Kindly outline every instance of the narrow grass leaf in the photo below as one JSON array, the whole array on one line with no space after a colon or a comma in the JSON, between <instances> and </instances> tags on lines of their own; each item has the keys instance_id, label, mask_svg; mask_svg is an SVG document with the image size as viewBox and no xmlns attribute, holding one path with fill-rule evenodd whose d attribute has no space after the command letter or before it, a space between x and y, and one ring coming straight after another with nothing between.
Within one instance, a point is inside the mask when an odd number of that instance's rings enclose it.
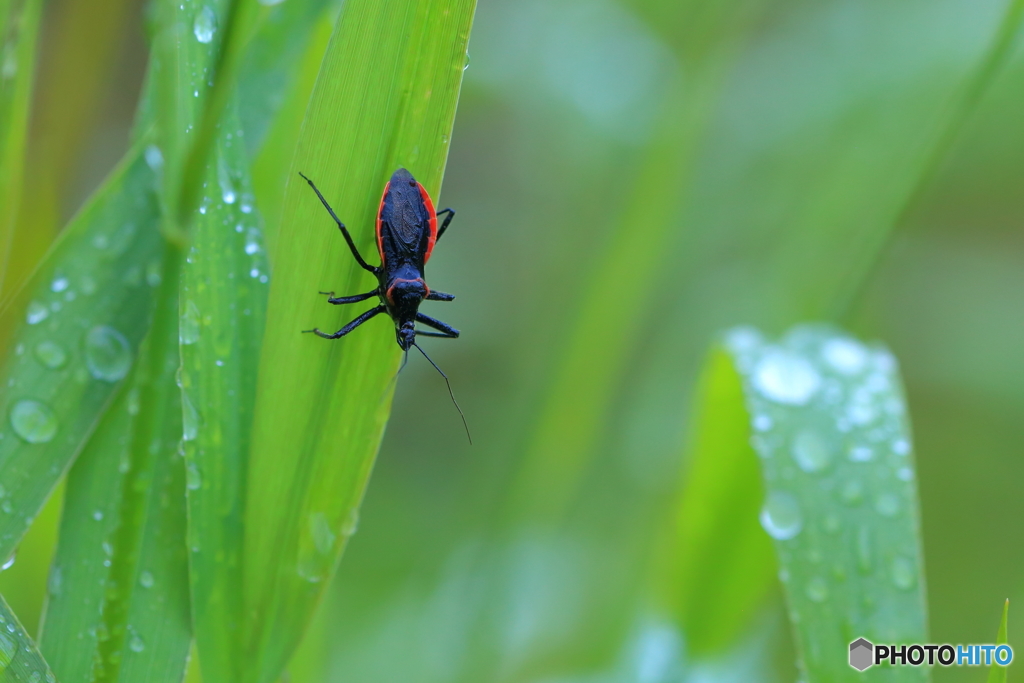
<instances>
[{"instance_id":1,"label":"narrow grass leaf","mask_svg":"<svg viewBox=\"0 0 1024 683\"><path fill-rule=\"evenodd\" d=\"M8 262L14 238L15 224L20 205L29 114L35 67L35 55L42 4L42 0L5 0L0 6L0 297L6 296Z\"/></svg>"},{"instance_id":2,"label":"narrow grass leaf","mask_svg":"<svg viewBox=\"0 0 1024 683\"><path fill-rule=\"evenodd\" d=\"M295 174L300 170L316 182L341 219L347 221L361 250L373 260L373 219L385 181L399 165L408 168L436 198L441 182L464 66L475 1L435 2L350 0L343 8L313 92L285 197L260 368L245 521L245 576L250 681L271 681L280 673L299 640L355 526L359 505L388 415L392 383L399 359L392 325L385 318L374 321L339 343L299 333L314 326L334 330L362 311L328 306L316 290L356 293L373 289L377 283L356 265L338 231L308 186Z\"/></svg>"},{"instance_id":3,"label":"narrow grass leaf","mask_svg":"<svg viewBox=\"0 0 1024 683\"><path fill-rule=\"evenodd\" d=\"M56 679L30 637L2 597L0 597L0 683L55 683Z\"/></svg>"},{"instance_id":4,"label":"narrow grass leaf","mask_svg":"<svg viewBox=\"0 0 1024 683\"><path fill-rule=\"evenodd\" d=\"M1007 623L1008 619L1009 600L1007 599L1005 602L995 644L998 645L1004 645L1008 643ZM987 683L1006 683L1007 679L1007 666L1002 666L993 661L989 671Z\"/></svg>"},{"instance_id":5,"label":"narrow grass leaf","mask_svg":"<svg viewBox=\"0 0 1024 683\"><path fill-rule=\"evenodd\" d=\"M537 424L527 443L523 468L513 494L514 513L547 523L556 522L566 511L599 441L606 416L649 307L642 304L660 276L660 258L670 253L665 243L679 227L679 216L684 207L696 153L717 99L725 69L734 61L734 45L746 27L737 8L748 5L744 0L718 3L709 13L702 3L684 2L669 11L671 23L687 27L698 22L712 38L702 38L699 50L691 48L692 36L679 37L673 46L680 58L663 101L655 104L660 109L655 130L645 149L635 183L627 191L627 200L621 219L595 264L585 268L591 279L581 288L574 322L565 335L567 340ZM609 325L607 311L616 311L615 324Z\"/></svg>"},{"instance_id":6,"label":"narrow grass leaf","mask_svg":"<svg viewBox=\"0 0 1024 683\"><path fill-rule=\"evenodd\" d=\"M927 618L915 475L905 403L894 357L881 346L868 346L830 327L807 326L796 327L778 342L771 342L749 327L733 330L726 340L742 378L766 491L759 517L762 526L773 540L802 667L807 681L860 681L864 675L849 667L844 654L857 637L884 643L927 642ZM918 667L872 669L874 680L927 681L929 670Z\"/></svg>"},{"instance_id":7,"label":"narrow grass leaf","mask_svg":"<svg viewBox=\"0 0 1024 683\"><path fill-rule=\"evenodd\" d=\"M710 355L698 388L693 443L689 450L689 464L683 487L676 531L666 547L669 571L665 578L669 605L684 629L689 652L698 657L720 651L733 644L755 614L773 580L775 571L772 544L756 521L763 494L758 462L750 443L750 428L740 379L728 354L718 347Z\"/></svg>"},{"instance_id":8,"label":"narrow grass leaf","mask_svg":"<svg viewBox=\"0 0 1024 683\"><path fill-rule=\"evenodd\" d=\"M147 681L177 683L183 675L190 639L185 534L184 466L177 449L182 427L174 376L178 355L173 345L164 345L171 353L159 362L149 357L146 346L133 380L113 404L69 474L57 552L51 570L41 646L63 683L99 681ZM163 397L157 415L142 415L142 393L153 388ZM135 449L141 427L155 424L157 435L144 450Z\"/></svg>"},{"instance_id":9,"label":"narrow grass leaf","mask_svg":"<svg viewBox=\"0 0 1024 683\"><path fill-rule=\"evenodd\" d=\"M59 239L28 284L27 307L9 305L0 315L4 327L14 328L13 349L0 373L0 482L0 511L0 556L8 557L55 485L84 444L132 365L137 349L148 328L152 304L152 286L159 281L161 249L154 175L137 148L131 153Z\"/></svg>"},{"instance_id":10,"label":"narrow grass leaf","mask_svg":"<svg viewBox=\"0 0 1024 683\"><path fill-rule=\"evenodd\" d=\"M207 171L206 186L191 234L192 244L181 275L179 332L184 435L189 521L190 570L194 625L203 674L208 680L228 681L236 679L241 653L233 648L243 625L241 567L244 490L260 348L265 318L269 273L258 217L253 204L245 141L231 106L222 127Z\"/></svg>"}]
</instances>

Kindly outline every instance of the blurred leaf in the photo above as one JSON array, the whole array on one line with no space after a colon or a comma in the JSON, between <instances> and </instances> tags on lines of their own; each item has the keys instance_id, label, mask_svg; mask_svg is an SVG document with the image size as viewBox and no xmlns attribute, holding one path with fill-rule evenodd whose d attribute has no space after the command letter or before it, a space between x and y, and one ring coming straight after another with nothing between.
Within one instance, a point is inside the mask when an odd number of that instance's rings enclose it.
<instances>
[{"instance_id":1,"label":"blurred leaf","mask_svg":"<svg viewBox=\"0 0 1024 683\"><path fill-rule=\"evenodd\" d=\"M905 220L925 190L930 186L954 143L979 106L995 78L1011 56L1024 16L1024 0L1009 0L1006 10L984 55L970 76L948 104L942 121L925 144L911 155L911 163L903 171L908 175L901 179L902 191L892 196L879 219L869 224L856 250L844 254L851 262L846 268L846 277L840 281L832 312L834 319L848 317L881 260L886 244L891 242L892 234ZM877 201L880 193L874 193L871 201ZM891 175L885 181L892 183Z\"/></svg>"},{"instance_id":2,"label":"blurred leaf","mask_svg":"<svg viewBox=\"0 0 1024 683\"><path fill-rule=\"evenodd\" d=\"M881 346L869 347L831 328L803 326L792 329L779 343L770 343L750 327L733 330L726 339L743 383L766 490L760 516L761 525L773 539L803 669L808 681L861 681L865 675L873 680L926 681L930 677L927 668L877 668L863 674L848 666L845 656L835 656L860 636L877 643L927 643L925 592L914 468L904 400L894 357Z\"/></svg>"},{"instance_id":3,"label":"blurred leaf","mask_svg":"<svg viewBox=\"0 0 1024 683\"><path fill-rule=\"evenodd\" d=\"M0 680L4 683L39 683L43 680L47 683L55 683L54 675L32 641L4 600L0 596Z\"/></svg>"},{"instance_id":4,"label":"blurred leaf","mask_svg":"<svg viewBox=\"0 0 1024 683\"><path fill-rule=\"evenodd\" d=\"M1008 619L1009 600L1007 599L1004 604L1004 608L995 642L996 645L1004 644L1008 643L1007 625ZM1006 683L1007 679L1007 666L1001 666L994 661L990 668L987 683Z\"/></svg>"},{"instance_id":5,"label":"blurred leaf","mask_svg":"<svg viewBox=\"0 0 1024 683\"><path fill-rule=\"evenodd\" d=\"M127 27L134 16L131 0L107 0L99 4L88 0L71 0L51 5L47 14L43 53L37 71L32 120L26 158L26 174L30 181L24 187L18 215L18 234L11 265L13 284L20 284L29 274L63 224L78 184L78 173L83 165L95 164L95 156L83 154L97 130L97 119L103 107L126 91L125 83L115 83L111 76L125 59L122 52ZM118 137L105 139L105 153L98 155L100 163L113 165L124 150L121 146L128 142Z\"/></svg>"},{"instance_id":6,"label":"blurred leaf","mask_svg":"<svg viewBox=\"0 0 1024 683\"><path fill-rule=\"evenodd\" d=\"M12 350L0 375L0 411L6 424L0 440L0 507L6 514L0 515L0 556L8 557L56 484L83 445L117 389L118 382L129 372L139 344L147 330L151 306L151 286L159 280L161 243L157 229L157 210L153 174L136 148L65 231L26 286L32 298L26 309L9 304L0 315L3 327L16 329Z\"/></svg>"},{"instance_id":7,"label":"blurred leaf","mask_svg":"<svg viewBox=\"0 0 1024 683\"><path fill-rule=\"evenodd\" d=\"M757 461L750 443L750 431L741 382L726 351L716 348L710 356L699 386L694 438L679 507L677 536L669 541L670 567L668 591L687 638L688 650L698 657L732 646L755 614L775 575L775 565L770 540L757 523L757 513L764 495Z\"/></svg>"},{"instance_id":8,"label":"blurred leaf","mask_svg":"<svg viewBox=\"0 0 1024 683\"><path fill-rule=\"evenodd\" d=\"M577 312L566 334L567 339L535 428L529 439L513 503L514 509L547 522L557 521L571 502L603 432L603 427L632 350L642 335L642 322L651 310L645 303L661 275L662 259L672 252L665 245L679 226L679 216L686 202L693 164L718 96L725 68L733 62L735 44L746 25L736 7L747 3L742 0L733 0L716 13L709 43L680 62L667 86L656 129L644 151L640 169L629 188L626 208L596 262L583 269L589 275L573 308ZM689 3L676 19L684 22L701 12L699 4ZM615 311L614 320L609 320L608 311Z\"/></svg>"},{"instance_id":9,"label":"blurred leaf","mask_svg":"<svg viewBox=\"0 0 1024 683\"><path fill-rule=\"evenodd\" d=\"M192 246L181 276L180 332L181 376L189 517L190 575L197 646L205 679L215 681L237 680L243 652L234 648L243 626L241 568L244 492L260 345L264 326L269 274L250 186L245 142L232 105L222 125L206 178L206 189L192 229Z\"/></svg>"},{"instance_id":10,"label":"blurred leaf","mask_svg":"<svg viewBox=\"0 0 1024 683\"><path fill-rule=\"evenodd\" d=\"M152 338L146 341L130 386L120 393L69 474L57 553L51 570L42 645L62 683L101 681L178 683L183 676L190 640L185 532L184 464L177 450L182 428L175 374L179 360L174 340L176 327L165 324L153 328L173 338L162 345L163 358L152 357Z\"/></svg>"},{"instance_id":11,"label":"blurred leaf","mask_svg":"<svg viewBox=\"0 0 1024 683\"><path fill-rule=\"evenodd\" d=\"M299 333L313 326L336 329L355 313L326 305L317 290L360 293L377 285L353 260L341 236L309 187L296 176L300 170L313 179L355 236L365 255L371 255L373 217L385 182L397 166L407 167L434 196L438 196L462 77L475 1L431 2L351 0L345 4L314 89L285 198L280 240L275 255L275 272L260 368L245 521L246 606L250 680L266 682L277 676L295 648L355 526L358 508L386 421L399 357L390 323L383 317L338 343Z\"/></svg>"},{"instance_id":12,"label":"blurred leaf","mask_svg":"<svg viewBox=\"0 0 1024 683\"><path fill-rule=\"evenodd\" d=\"M6 280L20 202L25 160L26 141L35 67L36 44L42 4L42 0L4 0L0 5L0 301L6 298L11 287Z\"/></svg>"}]
</instances>

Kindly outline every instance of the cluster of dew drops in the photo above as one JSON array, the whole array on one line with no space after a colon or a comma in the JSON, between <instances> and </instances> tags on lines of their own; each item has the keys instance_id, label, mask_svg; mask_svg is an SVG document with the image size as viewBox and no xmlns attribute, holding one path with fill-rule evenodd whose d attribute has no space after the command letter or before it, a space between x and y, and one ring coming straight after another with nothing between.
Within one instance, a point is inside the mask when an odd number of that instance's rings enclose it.
<instances>
[{"instance_id":1,"label":"cluster of dew drops","mask_svg":"<svg viewBox=\"0 0 1024 683\"><path fill-rule=\"evenodd\" d=\"M912 449L903 430L903 408L895 378L896 364L888 350L872 348L846 336L813 328L798 328L783 344L767 344L754 329L740 328L728 334L727 343L746 382L753 429L752 445L764 461L768 490L760 516L761 526L778 542L796 538L805 528L805 516L796 497L778 479L792 479L791 461L801 472L818 477L835 467L836 453L844 453L851 468L835 490L844 506L859 506L866 496L860 476L867 476L863 468L874 462L879 480L907 485L915 476L908 457ZM910 590L916 583L916 562L908 557L898 555L889 562L888 576L897 589ZM871 573L872 559L870 530L863 526L853 531L854 554L861 572ZM873 513L894 520L903 510L902 497L892 490L882 491L873 500ZM813 576L805 584L805 595L815 603L828 599L828 582L821 576ZM794 409L811 421L791 435L783 435L777 428ZM838 534L841 524L839 517L830 513L820 520L825 533ZM783 569L779 576L786 582L789 573Z\"/></svg>"}]
</instances>

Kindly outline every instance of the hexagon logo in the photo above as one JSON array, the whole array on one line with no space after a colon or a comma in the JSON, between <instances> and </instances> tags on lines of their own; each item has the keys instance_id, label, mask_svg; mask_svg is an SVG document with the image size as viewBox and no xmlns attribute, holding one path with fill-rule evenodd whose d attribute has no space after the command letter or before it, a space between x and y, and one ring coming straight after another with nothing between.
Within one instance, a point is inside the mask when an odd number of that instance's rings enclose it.
<instances>
[{"instance_id":1,"label":"hexagon logo","mask_svg":"<svg viewBox=\"0 0 1024 683\"><path fill-rule=\"evenodd\" d=\"M859 671L863 671L873 665L873 644L863 638L859 638L850 644L849 653L849 665Z\"/></svg>"}]
</instances>

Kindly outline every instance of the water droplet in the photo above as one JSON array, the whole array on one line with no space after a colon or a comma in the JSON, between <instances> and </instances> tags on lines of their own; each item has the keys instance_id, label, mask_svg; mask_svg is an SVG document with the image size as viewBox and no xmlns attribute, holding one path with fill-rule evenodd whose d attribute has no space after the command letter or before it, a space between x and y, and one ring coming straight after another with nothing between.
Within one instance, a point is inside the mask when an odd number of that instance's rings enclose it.
<instances>
[{"instance_id":1,"label":"water droplet","mask_svg":"<svg viewBox=\"0 0 1024 683\"><path fill-rule=\"evenodd\" d=\"M200 420L200 416L196 408L186 393L182 392L183 440L190 441L197 439Z\"/></svg>"},{"instance_id":2,"label":"water droplet","mask_svg":"<svg viewBox=\"0 0 1024 683\"><path fill-rule=\"evenodd\" d=\"M254 269L251 269L249 275L253 278L258 278L260 274L259 270L257 268L252 268Z\"/></svg>"},{"instance_id":3,"label":"water droplet","mask_svg":"<svg viewBox=\"0 0 1024 683\"><path fill-rule=\"evenodd\" d=\"M103 325L92 328L85 336L85 362L90 374L97 379L109 382L116 382L123 378L128 372L132 364L131 348L128 341L121 333L109 326Z\"/></svg>"},{"instance_id":4,"label":"water droplet","mask_svg":"<svg viewBox=\"0 0 1024 683\"><path fill-rule=\"evenodd\" d=\"M51 284L50 288L52 292L58 293L66 290L69 286L69 280L65 277L61 276L54 279Z\"/></svg>"},{"instance_id":5,"label":"water droplet","mask_svg":"<svg viewBox=\"0 0 1024 683\"><path fill-rule=\"evenodd\" d=\"M17 74L18 66L16 50L9 49L5 51L2 68L2 77L8 80L14 78Z\"/></svg>"},{"instance_id":6,"label":"water droplet","mask_svg":"<svg viewBox=\"0 0 1024 683\"><path fill-rule=\"evenodd\" d=\"M227 204L233 204L236 200L237 196L233 185L229 169L224 155L219 155L218 162L218 181L220 185L223 201Z\"/></svg>"},{"instance_id":7,"label":"water droplet","mask_svg":"<svg viewBox=\"0 0 1024 683\"><path fill-rule=\"evenodd\" d=\"M757 388L765 397L780 403L802 405L811 398L821 385L820 375L808 361L794 354L780 350L771 350L762 357L754 373L753 382Z\"/></svg>"},{"instance_id":8,"label":"water droplet","mask_svg":"<svg viewBox=\"0 0 1024 683\"><path fill-rule=\"evenodd\" d=\"M859 504L863 497L863 485L858 479L851 479L844 483L840 494L843 501L850 505L855 505Z\"/></svg>"},{"instance_id":9,"label":"water droplet","mask_svg":"<svg viewBox=\"0 0 1024 683\"><path fill-rule=\"evenodd\" d=\"M771 417L763 414L759 414L754 417L753 422L754 429L758 431L769 431L773 425L773 421Z\"/></svg>"},{"instance_id":10,"label":"water droplet","mask_svg":"<svg viewBox=\"0 0 1024 683\"><path fill-rule=\"evenodd\" d=\"M207 6L203 6L195 18L193 27L193 31L196 38L200 43L207 44L211 42L217 29L217 19L213 10Z\"/></svg>"},{"instance_id":11,"label":"water droplet","mask_svg":"<svg viewBox=\"0 0 1024 683\"><path fill-rule=\"evenodd\" d=\"M161 151L158 146L152 144L147 146L144 153L147 165L155 172L161 170L164 164L164 159Z\"/></svg>"},{"instance_id":12,"label":"water droplet","mask_svg":"<svg viewBox=\"0 0 1024 683\"><path fill-rule=\"evenodd\" d=\"M55 564L51 569L48 579L47 586L48 593L52 597L57 597L61 595L63 587L63 582L62 571L60 567Z\"/></svg>"},{"instance_id":13,"label":"water droplet","mask_svg":"<svg viewBox=\"0 0 1024 683\"><path fill-rule=\"evenodd\" d=\"M330 553L336 540L336 536L332 531L329 523L325 515L321 511L311 515L309 520L311 535L318 552L325 555Z\"/></svg>"},{"instance_id":14,"label":"water droplet","mask_svg":"<svg viewBox=\"0 0 1024 683\"><path fill-rule=\"evenodd\" d=\"M826 468L831 462L832 454L827 442L818 432L811 429L803 429L795 438L792 447L792 454L795 461L803 471L810 473L818 472Z\"/></svg>"},{"instance_id":15,"label":"water droplet","mask_svg":"<svg viewBox=\"0 0 1024 683\"><path fill-rule=\"evenodd\" d=\"M0 671L3 671L7 669L17 653L17 647L11 639L0 633Z\"/></svg>"},{"instance_id":16,"label":"water droplet","mask_svg":"<svg viewBox=\"0 0 1024 683\"><path fill-rule=\"evenodd\" d=\"M49 442L55 436L58 426L57 418L51 409L43 403L33 400L27 399L16 402L10 412L10 421L15 433L25 441L34 444Z\"/></svg>"},{"instance_id":17,"label":"water droplet","mask_svg":"<svg viewBox=\"0 0 1024 683\"><path fill-rule=\"evenodd\" d=\"M892 443L892 449L895 454L902 456L908 455L910 451L910 445L908 441L904 439L898 439Z\"/></svg>"},{"instance_id":18,"label":"water droplet","mask_svg":"<svg viewBox=\"0 0 1024 683\"><path fill-rule=\"evenodd\" d=\"M260 251L260 231L255 228L251 228L246 232L245 249L245 253L249 255L253 255Z\"/></svg>"},{"instance_id":19,"label":"water droplet","mask_svg":"<svg viewBox=\"0 0 1024 683\"><path fill-rule=\"evenodd\" d=\"M200 488L202 483L201 476L197 465L193 460L189 460L186 464L186 485L189 490L196 490Z\"/></svg>"},{"instance_id":20,"label":"water droplet","mask_svg":"<svg viewBox=\"0 0 1024 683\"><path fill-rule=\"evenodd\" d=\"M355 534L358 529L359 519L359 509L355 507L349 510L349 512L344 521L340 532L345 537L349 537Z\"/></svg>"},{"instance_id":21,"label":"water droplet","mask_svg":"<svg viewBox=\"0 0 1024 683\"><path fill-rule=\"evenodd\" d=\"M181 317L179 331L179 339L181 343L187 345L197 343L200 333L200 313L194 301L188 300L185 304Z\"/></svg>"},{"instance_id":22,"label":"water droplet","mask_svg":"<svg viewBox=\"0 0 1024 683\"><path fill-rule=\"evenodd\" d=\"M26 322L30 325L35 325L45 320L49 315L49 311L46 306L33 300L28 306L26 312Z\"/></svg>"},{"instance_id":23,"label":"water droplet","mask_svg":"<svg viewBox=\"0 0 1024 683\"><path fill-rule=\"evenodd\" d=\"M271 6L275 6L282 3L285 0L258 0L259 4L270 7Z\"/></svg>"},{"instance_id":24,"label":"water droplet","mask_svg":"<svg viewBox=\"0 0 1024 683\"><path fill-rule=\"evenodd\" d=\"M28 683L40 683L42 679L42 674L38 671L33 671L29 676Z\"/></svg>"},{"instance_id":25,"label":"water droplet","mask_svg":"<svg viewBox=\"0 0 1024 683\"><path fill-rule=\"evenodd\" d=\"M140 392L138 387L132 387L129 391L126 398L128 413L133 416L138 414L140 409Z\"/></svg>"},{"instance_id":26,"label":"water droplet","mask_svg":"<svg viewBox=\"0 0 1024 683\"><path fill-rule=\"evenodd\" d=\"M916 578L913 563L908 559L904 557L896 557L892 563L891 574L894 585L898 588L904 590L909 590L916 584Z\"/></svg>"},{"instance_id":27,"label":"water droplet","mask_svg":"<svg viewBox=\"0 0 1024 683\"><path fill-rule=\"evenodd\" d=\"M113 547L111 543L107 541L103 541L101 544L101 547L105 555L109 556L113 556Z\"/></svg>"},{"instance_id":28,"label":"water droplet","mask_svg":"<svg viewBox=\"0 0 1024 683\"><path fill-rule=\"evenodd\" d=\"M50 369L58 369L64 366L67 360L67 354L61 346L54 342L46 340L39 343L35 348L35 356L44 366Z\"/></svg>"},{"instance_id":29,"label":"water droplet","mask_svg":"<svg viewBox=\"0 0 1024 683\"><path fill-rule=\"evenodd\" d=\"M147 588L151 588L154 586L155 582L154 578L151 572L147 571L141 571L139 578L139 582L142 587Z\"/></svg>"},{"instance_id":30,"label":"water droplet","mask_svg":"<svg viewBox=\"0 0 1024 683\"><path fill-rule=\"evenodd\" d=\"M15 564L16 558L16 553L12 553L10 557L0 565L0 571L5 571L11 568Z\"/></svg>"},{"instance_id":31,"label":"water droplet","mask_svg":"<svg viewBox=\"0 0 1024 683\"><path fill-rule=\"evenodd\" d=\"M872 460L874 456L874 452L872 449L865 446L856 446L851 448L848 454L849 460L853 462L866 462Z\"/></svg>"},{"instance_id":32,"label":"water droplet","mask_svg":"<svg viewBox=\"0 0 1024 683\"><path fill-rule=\"evenodd\" d=\"M822 603L827 599L829 594L826 582L820 577L813 577L808 583L805 591L808 598L815 603Z\"/></svg>"},{"instance_id":33,"label":"water droplet","mask_svg":"<svg viewBox=\"0 0 1024 683\"><path fill-rule=\"evenodd\" d=\"M866 365L869 357L867 349L857 341L846 338L834 338L826 341L822 348L822 354L825 360L836 370L847 375L851 375L861 371Z\"/></svg>"},{"instance_id":34,"label":"water droplet","mask_svg":"<svg viewBox=\"0 0 1024 683\"><path fill-rule=\"evenodd\" d=\"M914 473L912 469L908 467L902 467L897 470L896 474L897 478L903 481L908 482L913 480Z\"/></svg>"},{"instance_id":35,"label":"water droplet","mask_svg":"<svg viewBox=\"0 0 1024 683\"><path fill-rule=\"evenodd\" d=\"M803 522L799 506L795 498L790 494L779 491L773 491L768 494L760 514L760 521L762 526L770 536L778 540L787 540L793 538L801 531Z\"/></svg>"},{"instance_id":36,"label":"water droplet","mask_svg":"<svg viewBox=\"0 0 1024 683\"><path fill-rule=\"evenodd\" d=\"M97 509L92 514L93 519L96 521L102 521L104 517L104 515L102 511Z\"/></svg>"},{"instance_id":37,"label":"water droplet","mask_svg":"<svg viewBox=\"0 0 1024 683\"><path fill-rule=\"evenodd\" d=\"M146 274L145 276L147 284L152 287L156 287L160 285L162 281L162 267L160 263L155 261L148 264L146 268Z\"/></svg>"},{"instance_id":38,"label":"water droplet","mask_svg":"<svg viewBox=\"0 0 1024 683\"><path fill-rule=\"evenodd\" d=\"M899 513L900 507L899 499L894 494L888 493L879 495L875 502L875 510L881 515L888 518L894 517Z\"/></svg>"},{"instance_id":39,"label":"water droplet","mask_svg":"<svg viewBox=\"0 0 1024 683\"><path fill-rule=\"evenodd\" d=\"M140 653L145 649L145 645L142 639L137 634L133 634L129 641L128 645L129 649L133 652Z\"/></svg>"}]
</instances>

